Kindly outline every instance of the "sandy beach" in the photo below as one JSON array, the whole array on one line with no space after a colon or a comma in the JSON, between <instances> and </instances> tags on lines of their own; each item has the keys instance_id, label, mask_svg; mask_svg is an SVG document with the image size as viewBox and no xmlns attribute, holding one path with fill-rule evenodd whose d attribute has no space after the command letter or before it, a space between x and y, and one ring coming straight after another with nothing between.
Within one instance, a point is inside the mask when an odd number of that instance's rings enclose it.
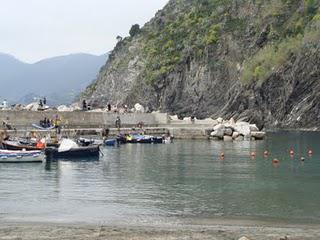
<instances>
[{"instance_id":1,"label":"sandy beach","mask_svg":"<svg viewBox=\"0 0 320 240\"><path fill-rule=\"evenodd\" d=\"M183 239L188 239L203 240L207 239L214 240L226 239L231 240L237 240L244 236L252 240L256 239L263 240L282 240L320 239L320 232L319 225L292 225L274 226L267 224L258 224L246 223L241 225L231 221L229 225L224 222L222 224L206 225L183 225L167 227L143 226L115 226L75 224L37 223L1 223L0 230L0 240L13 240L11 239L20 240L43 239L75 239L79 240L90 239L127 240L125 239L143 240L150 239L159 240L170 239L168 240Z\"/></svg>"}]
</instances>

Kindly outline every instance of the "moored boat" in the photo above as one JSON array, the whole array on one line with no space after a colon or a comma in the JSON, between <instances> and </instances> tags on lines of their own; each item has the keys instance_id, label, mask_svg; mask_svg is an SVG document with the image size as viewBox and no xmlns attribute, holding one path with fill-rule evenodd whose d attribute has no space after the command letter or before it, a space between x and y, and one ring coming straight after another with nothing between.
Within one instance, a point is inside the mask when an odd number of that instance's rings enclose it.
<instances>
[{"instance_id":1,"label":"moored boat","mask_svg":"<svg viewBox=\"0 0 320 240\"><path fill-rule=\"evenodd\" d=\"M117 139L106 139L104 142L106 146L115 146L117 143Z\"/></svg>"},{"instance_id":2,"label":"moored boat","mask_svg":"<svg viewBox=\"0 0 320 240\"><path fill-rule=\"evenodd\" d=\"M40 151L17 151L1 150L0 153L0 163L28 163L43 162L45 158L43 153Z\"/></svg>"},{"instance_id":3,"label":"moored boat","mask_svg":"<svg viewBox=\"0 0 320 240\"><path fill-rule=\"evenodd\" d=\"M37 124L32 124L33 127L40 130L51 130L55 128L55 126L53 125L48 126L44 127Z\"/></svg>"},{"instance_id":4,"label":"moored boat","mask_svg":"<svg viewBox=\"0 0 320 240\"><path fill-rule=\"evenodd\" d=\"M4 140L6 141L2 141L2 147L3 149L12 150L23 150L28 151L43 150L43 147L37 147L36 145L32 144L21 144L20 142L16 141Z\"/></svg>"},{"instance_id":5,"label":"moored boat","mask_svg":"<svg viewBox=\"0 0 320 240\"><path fill-rule=\"evenodd\" d=\"M51 147L46 148L45 150L45 154L48 160L49 159L65 159L69 160L74 159L80 159L78 158L86 159L99 158L100 153L100 149L99 145L85 146L80 146L75 142L69 139L64 139L60 144L59 148Z\"/></svg>"},{"instance_id":6,"label":"moored boat","mask_svg":"<svg viewBox=\"0 0 320 240\"><path fill-rule=\"evenodd\" d=\"M150 144L157 144L164 143L164 139L161 137L157 137L149 135L135 134L131 134L129 135L122 135L117 138L117 141L122 144L129 143L133 143Z\"/></svg>"}]
</instances>

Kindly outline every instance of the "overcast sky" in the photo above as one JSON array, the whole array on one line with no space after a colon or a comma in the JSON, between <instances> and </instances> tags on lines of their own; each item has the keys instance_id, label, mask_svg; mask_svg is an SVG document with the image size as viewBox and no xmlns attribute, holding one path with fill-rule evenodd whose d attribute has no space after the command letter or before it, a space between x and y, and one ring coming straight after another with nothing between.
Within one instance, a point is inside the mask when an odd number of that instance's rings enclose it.
<instances>
[{"instance_id":1,"label":"overcast sky","mask_svg":"<svg viewBox=\"0 0 320 240\"><path fill-rule=\"evenodd\" d=\"M21 60L32 63L44 58L55 56L81 52L85 53L102 54L113 49L116 42L116 35L126 36L132 24L138 23L142 25L154 16L156 12L162 8L169 0L0 0L0 52L10 54Z\"/></svg>"}]
</instances>

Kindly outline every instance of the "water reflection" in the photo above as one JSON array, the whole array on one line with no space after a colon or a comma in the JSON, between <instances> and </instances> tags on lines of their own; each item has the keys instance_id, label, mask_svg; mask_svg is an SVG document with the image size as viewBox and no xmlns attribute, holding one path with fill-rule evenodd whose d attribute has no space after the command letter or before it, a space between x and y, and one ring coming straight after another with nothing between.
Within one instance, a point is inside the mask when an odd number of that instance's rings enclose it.
<instances>
[{"instance_id":1,"label":"water reflection","mask_svg":"<svg viewBox=\"0 0 320 240\"><path fill-rule=\"evenodd\" d=\"M318 188L320 177L320 169L319 154L315 151L308 157L308 149L316 149L320 141L320 137L315 133L270 133L266 141L254 142L240 142L178 141L169 145L124 145L119 148L104 148L104 157L97 161L52 161L41 164L0 165L0 216L6 220L21 220L108 222L176 222L184 218L241 217L282 219L287 221L312 220L317 222L320 218L318 206L320 195ZM291 148L296 151L292 159L288 154ZM274 158L280 159L276 167L271 163ZM222 151L225 155L223 161L219 158ZM301 161L301 156L305 156L305 162ZM257 153L253 158L252 152ZM267 150L269 154L263 154Z\"/></svg>"}]
</instances>

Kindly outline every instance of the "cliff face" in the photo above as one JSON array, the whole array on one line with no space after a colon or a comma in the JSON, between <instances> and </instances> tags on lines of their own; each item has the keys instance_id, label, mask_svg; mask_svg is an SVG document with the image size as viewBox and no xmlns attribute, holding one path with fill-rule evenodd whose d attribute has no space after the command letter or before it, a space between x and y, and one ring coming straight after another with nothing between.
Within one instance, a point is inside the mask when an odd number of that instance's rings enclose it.
<instances>
[{"instance_id":1,"label":"cliff face","mask_svg":"<svg viewBox=\"0 0 320 240\"><path fill-rule=\"evenodd\" d=\"M86 89L82 96L93 100L97 100L104 104L108 102L131 105L138 102L146 106L151 110L160 110L183 116L194 114L198 117L228 117L242 118L269 126L309 128L320 127L319 93L320 87L320 13L319 9L320 1L311 0L176 0L168 3L166 7L162 10L134 36L128 37L119 42L113 51L106 65L102 68L96 81Z\"/></svg>"}]
</instances>

